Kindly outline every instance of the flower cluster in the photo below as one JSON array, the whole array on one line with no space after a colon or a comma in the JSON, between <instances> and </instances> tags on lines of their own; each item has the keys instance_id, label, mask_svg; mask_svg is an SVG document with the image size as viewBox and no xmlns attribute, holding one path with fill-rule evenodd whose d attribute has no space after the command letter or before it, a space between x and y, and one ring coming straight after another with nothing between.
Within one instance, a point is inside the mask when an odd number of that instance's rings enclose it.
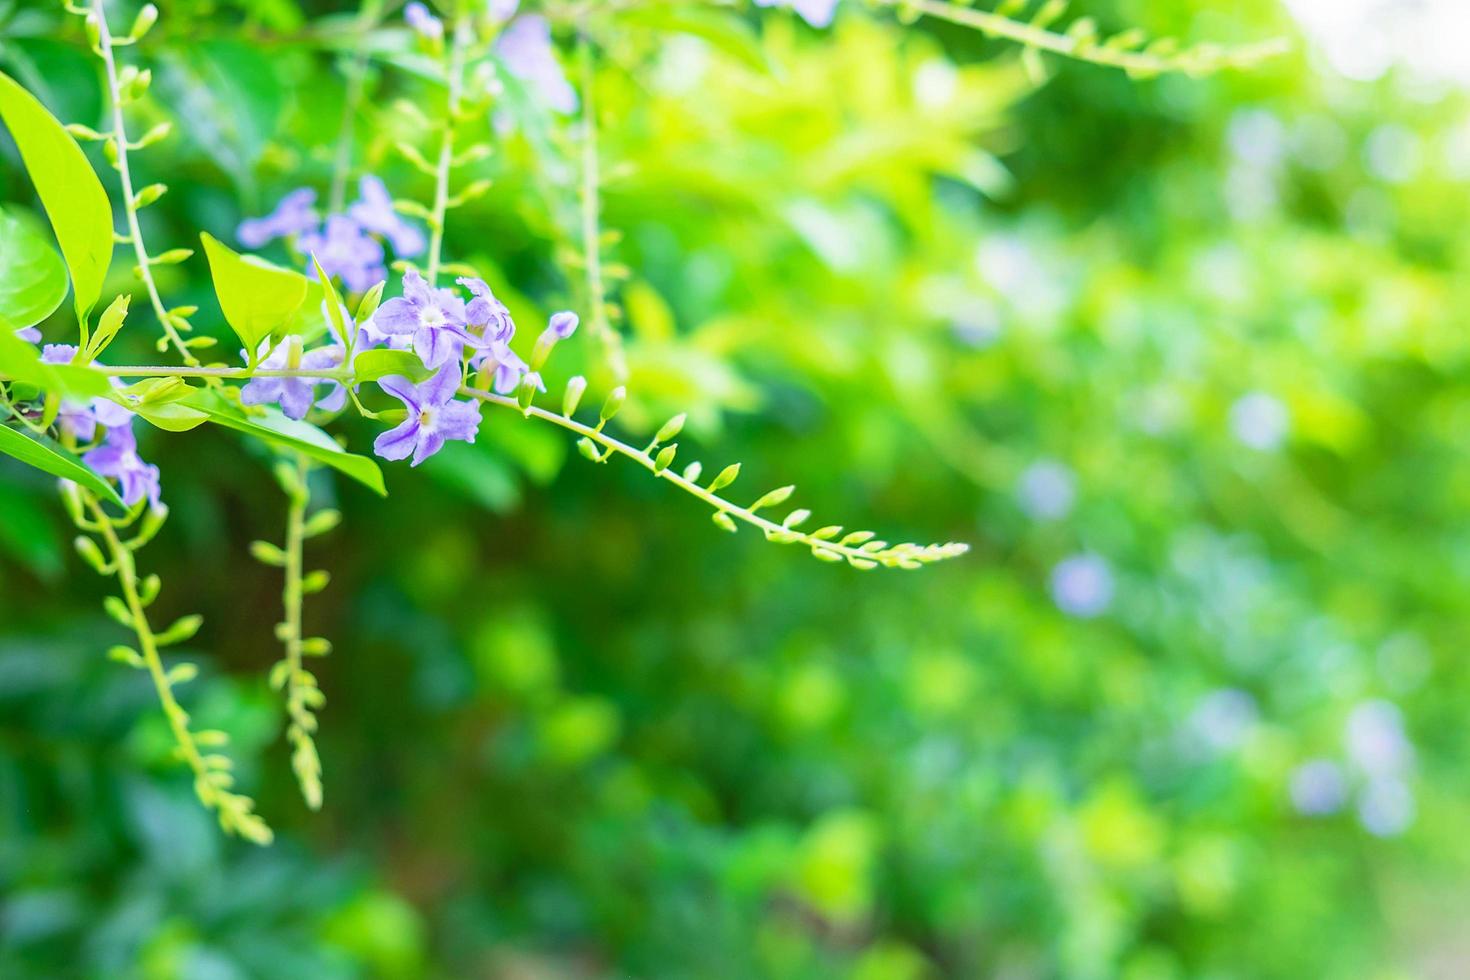
<instances>
[{"instance_id":1,"label":"flower cluster","mask_svg":"<svg viewBox=\"0 0 1470 980\"><path fill-rule=\"evenodd\" d=\"M1288 791L1295 810L1306 816L1325 817L1345 808L1356 790L1357 816L1364 829L1378 837L1401 835L1415 820L1416 806L1410 782L1415 763L1415 749L1405 730L1401 712L1392 702L1371 699L1355 705L1343 725L1343 744L1348 765L1326 757L1311 758L1292 770Z\"/></svg>"},{"instance_id":2,"label":"flower cluster","mask_svg":"<svg viewBox=\"0 0 1470 980\"><path fill-rule=\"evenodd\" d=\"M154 509L160 506L160 480L158 466L144 462L138 454L136 441L132 428L134 413L117 401L106 397L95 397L86 402L62 398L55 418L58 431L78 447L90 447L82 456L83 462L99 475L117 480L124 504L132 506L146 499ZM44 363L58 365L74 363L79 350L75 345L49 344L43 347L41 358ZM32 327L16 332L16 337L36 344L41 340L40 332Z\"/></svg>"},{"instance_id":3,"label":"flower cluster","mask_svg":"<svg viewBox=\"0 0 1470 980\"><path fill-rule=\"evenodd\" d=\"M277 405L289 419L303 419L313 407L334 412L346 405L347 389L330 375L365 351L382 347L413 352L432 374L419 384L404 376L387 376L378 383L384 392L402 403L406 420L377 439L374 449L380 457L394 461L410 457L414 466L435 453L449 440L473 442L480 418L479 403L454 400L468 370L485 373L496 393L511 394L527 384L544 391L540 375L509 346L517 329L508 309L482 279L462 277L457 281L470 294L468 301L454 289L431 286L416 269L408 270L402 280L402 295L388 300L357 324L353 344L346 348L339 340L305 351L300 337L289 336L272 347L266 341L257 352L256 370L264 375L252 378L240 392L245 405ZM538 367L556 343L573 335L579 320L573 312L555 312L535 344Z\"/></svg>"},{"instance_id":4,"label":"flower cluster","mask_svg":"<svg viewBox=\"0 0 1470 980\"><path fill-rule=\"evenodd\" d=\"M255 250L277 239L284 239L300 255L312 254L325 272L340 279L351 292L364 292L386 276L384 241L388 243L397 258L411 258L422 253L427 245L423 232L398 214L381 178L366 174L359 182L359 198L349 205L345 214L329 214L323 221L315 208L316 191L304 187L287 194L270 215L244 220L235 233L242 245ZM315 277L315 268L307 268L307 275Z\"/></svg>"}]
</instances>

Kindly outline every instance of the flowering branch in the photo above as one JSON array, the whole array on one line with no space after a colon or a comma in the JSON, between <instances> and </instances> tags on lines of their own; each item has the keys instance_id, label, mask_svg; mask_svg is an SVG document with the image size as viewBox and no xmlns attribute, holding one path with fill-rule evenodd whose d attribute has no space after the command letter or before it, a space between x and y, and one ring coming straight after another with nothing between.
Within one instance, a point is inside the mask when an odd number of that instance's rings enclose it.
<instances>
[{"instance_id":1,"label":"flowering branch","mask_svg":"<svg viewBox=\"0 0 1470 980\"><path fill-rule=\"evenodd\" d=\"M927 16L976 29L988 36L1006 39L1023 45L1029 53L1043 51L1094 64L1121 69L1135 76L1150 76L1173 71L1202 75L1228 68L1248 68L1284 52L1289 47L1284 38L1231 48L1206 43L1181 50L1176 40L1164 37L1151 42L1143 31L1134 28L1102 39L1095 21L1089 17L1077 19L1062 33L1050 28L1064 16L1068 0L1045 0L1028 22L1012 17L1027 6L1026 0L1003 0L992 13L950 0L874 0L881 4L896 8L902 16Z\"/></svg>"},{"instance_id":2,"label":"flowering branch","mask_svg":"<svg viewBox=\"0 0 1470 980\"><path fill-rule=\"evenodd\" d=\"M739 476L739 464L728 467L706 486L699 485L700 464L694 463L677 473L671 466L678 445L664 445L682 429L682 415L663 427L650 445L641 451L603 431L626 397L622 388L616 389L602 408L597 426L585 425L572 417L582 390L581 379L574 379L561 414L533 405L534 375L526 375L515 398L465 384L458 387L458 394L553 424L578 435L581 453L599 463L616 454L626 457L714 508L714 521L725 530L735 531L736 520L759 529L770 542L803 544L821 561L844 561L862 570L880 566L909 568L966 554L969 545L957 543L922 545L907 543L892 545L866 530L844 533L842 526L827 526L807 533L796 529L810 517L808 510L795 510L778 522L759 515L759 510L780 505L790 497L793 487L783 487L766 494L749 506L738 505L717 493ZM344 373L303 369L279 369L254 372L247 368L213 370L212 377L246 378L261 376L318 380L325 376L342 378ZM103 373L116 377L189 377L207 369L98 366Z\"/></svg>"},{"instance_id":3,"label":"flowering branch","mask_svg":"<svg viewBox=\"0 0 1470 980\"><path fill-rule=\"evenodd\" d=\"M105 554L91 537L79 536L76 542L77 550L99 574L117 576L123 597L110 597L104 606L114 619L135 633L139 649L115 645L108 656L135 668L148 670L181 757L194 773L194 789L202 805L216 811L222 829L258 844L269 844L273 836L269 826L253 811L254 801L233 791L232 760L221 752L204 753L201 748L227 746L228 734L220 731L191 731L189 714L180 706L172 688L197 676L197 666L183 662L165 670L159 651L161 647L191 639L203 621L198 615L185 616L161 633L155 633L147 619L146 608L155 600L161 587L157 575L139 581L133 554L157 532L167 515L166 508L136 507L126 519L114 521L91 492L67 483L63 496L76 526L99 537L105 545ZM145 513L139 534L124 542L117 530L129 525Z\"/></svg>"}]
</instances>

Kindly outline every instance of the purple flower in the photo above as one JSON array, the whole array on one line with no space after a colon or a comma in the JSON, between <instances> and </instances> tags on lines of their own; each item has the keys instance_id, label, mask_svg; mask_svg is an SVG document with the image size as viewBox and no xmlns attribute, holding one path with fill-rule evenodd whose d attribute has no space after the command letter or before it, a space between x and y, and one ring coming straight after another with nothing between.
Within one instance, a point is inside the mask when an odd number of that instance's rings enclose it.
<instances>
[{"instance_id":1,"label":"purple flower","mask_svg":"<svg viewBox=\"0 0 1470 980\"><path fill-rule=\"evenodd\" d=\"M487 12L491 20L502 23L511 19L515 14L519 5L519 0L487 0Z\"/></svg>"},{"instance_id":2,"label":"purple flower","mask_svg":"<svg viewBox=\"0 0 1470 980\"><path fill-rule=\"evenodd\" d=\"M284 415L293 420L302 420L314 405L328 411L340 409L345 402L346 392L340 383L328 380L297 377L255 377L241 389L241 402L247 405L279 404ZM333 370L341 364L343 350L338 346L323 347L304 353L300 353L299 338L289 337L282 341L266 356L269 341L263 341L257 353L262 358L258 367L277 370L300 368L306 370ZM318 400L315 388L323 384L331 385L328 394Z\"/></svg>"},{"instance_id":3,"label":"purple flower","mask_svg":"<svg viewBox=\"0 0 1470 980\"><path fill-rule=\"evenodd\" d=\"M383 391L402 401L407 411L407 418L398 426L379 435L374 444L374 452L385 460L401 460L412 454L411 466L416 466L439 450L450 439L473 443L480 420L481 406L476 402L452 400L462 379L459 364L449 363L444 365L435 375L417 386L410 384L406 378L394 376L382 379L380 386Z\"/></svg>"},{"instance_id":4,"label":"purple flower","mask_svg":"<svg viewBox=\"0 0 1470 980\"><path fill-rule=\"evenodd\" d=\"M811 26L817 28L827 27L833 20L838 0L755 0L756 5L762 7L789 7L794 10Z\"/></svg>"},{"instance_id":5,"label":"purple flower","mask_svg":"<svg viewBox=\"0 0 1470 980\"><path fill-rule=\"evenodd\" d=\"M1076 482L1072 470L1062 463L1051 459L1042 459L1033 463L1023 472L1018 488L1018 493L1021 506L1030 516L1040 521L1060 520L1070 513L1076 499Z\"/></svg>"},{"instance_id":6,"label":"purple flower","mask_svg":"<svg viewBox=\"0 0 1470 980\"><path fill-rule=\"evenodd\" d=\"M314 231L299 238L298 247L303 251L313 254L327 275L339 277L350 291L359 293L367 290L385 277L386 271L383 265L384 251L381 243L365 233L354 220L344 215L332 215L328 219L323 232ZM309 278L315 278L315 268L308 270Z\"/></svg>"},{"instance_id":7,"label":"purple flower","mask_svg":"<svg viewBox=\"0 0 1470 980\"><path fill-rule=\"evenodd\" d=\"M466 307L466 319L469 329L481 338L480 348L470 359L471 366L478 369L487 365L494 371L493 389L502 394L509 394L519 386L522 377L531 371L528 364L508 346L515 333L515 325L507 307L495 297L486 283L478 278L461 277L458 282L469 290L474 297Z\"/></svg>"},{"instance_id":8,"label":"purple flower","mask_svg":"<svg viewBox=\"0 0 1470 980\"><path fill-rule=\"evenodd\" d=\"M312 232L317 228L318 216L313 208L316 198L316 192L309 188L299 188L286 195L271 214L264 217L242 221L236 230L236 237L245 248L257 249L274 239L294 236Z\"/></svg>"},{"instance_id":9,"label":"purple flower","mask_svg":"<svg viewBox=\"0 0 1470 980\"><path fill-rule=\"evenodd\" d=\"M124 504L131 507L146 497L155 509L161 504L158 466L144 463L138 455L131 423L109 428L104 445L87 452L83 457L83 462L99 475L117 480Z\"/></svg>"},{"instance_id":10,"label":"purple flower","mask_svg":"<svg viewBox=\"0 0 1470 980\"><path fill-rule=\"evenodd\" d=\"M1414 821L1416 809L1414 797L1409 787L1402 779L1392 776L1372 778L1361 792L1358 802L1358 816L1363 827L1376 836L1383 837L1396 836L1404 832Z\"/></svg>"},{"instance_id":11,"label":"purple flower","mask_svg":"<svg viewBox=\"0 0 1470 980\"><path fill-rule=\"evenodd\" d=\"M1310 760L1296 767L1291 773L1289 791L1293 806L1300 813L1307 816L1323 816L1337 812L1347 800L1347 782L1341 767L1331 760L1319 758Z\"/></svg>"},{"instance_id":12,"label":"purple flower","mask_svg":"<svg viewBox=\"0 0 1470 980\"><path fill-rule=\"evenodd\" d=\"M1058 607L1066 614L1077 618L1088 619L1101 615L1111 606L1114 594L1114 582L1111 569L1107 561L1096 554L1083 553L1066 558L1054 567L1051 577L1051 592Z\"/></svg>"},{"instance_id":13,"label":"purple flower","mask_svg":"<svg viewBox=\"0 0 1470 980\"><path fill-rule=\"evenodd\" d=\"M108 428L127 424L133 415L131 411L111 400L103 397L95 397L85 404L69 399L63 399L60 403L57 418L61 431L68 433L79 442L88 443L95 438L98 423ZM42 361L49 364L71 364L77 353L77 346L53 344L44 346L42 353ZM114 378L113 387L121 387Z\"/></svg>"},{"instance_id":14,"label":"purple flower","mask_svg":"<svg viewBox=\"0 0 1470 980\"><path fill-rule=\"evenodd\" d=\"M482 342L466 330L466 305L451 289L430 287L416 270L410 269L403 278L404 295L384 302L374 316L377 329L388 335L412 335L413 348L428 368L435 369L461 356L464 346L482 347Z\"/></svg>"},{"instance_id":15,"label":"purple flower","mask_svg":"<svg viewBox=\"0 0 1470 980\"><path fill-rule=\"evenodd\" d=\"M543 332L541 339L552 343L569 338L573 335L579 324L579 319L576 313L569 311L561 311L553 314L549 319L547 328Z\"/></svg>"},{"instance_id":16,"label":"purple flower","mask_svg":"<svg viewBox=\"0 0 1470 980\"><path fill-rule=\"evenodd\" d=\"M1243 743L1258 720L1259 712L1254 698L1243 690L1228 688L1211 692L1200 701L1190 716L1189 726L1193 734L1203 746L1214 752L1221 753L1237 748Z\"/></svg>"},{"instance_id":17,"label":"purple flower","mask_svg":"<svg viewBox=\"0 0 1470 980\"><path fill-rule=\"evenodd\" d=\"M577 93L568 81L555 55L548 22L542 16L529 14L518 18L507 26L496 43L496 52L508 71L526 83L553 110L565 114L574 112L578 105Z\"/></svg>"},{"instance_id":18,"label":"purple flower","mask_svg":"<svg viewBox=\"0 0 1470 980\"><path fill-rule=\"evenodd\" d=\"M42 339L41 331L34 327L15 329L14 336L18 339L32 343L40 343Z\"/></svg>"},{"instance_id":19,"label":"purple flower","mask_svg":"<svg viewBox=\"0 0 1470 980\"><path fill-rule=\"evenodd\" d=\"M424 235L419 229L405 220L394 210L392 200L382 180L373 175L365 175L359 180L360 199L349 207L348 214L362 228L369 232L381 235L388 239L396 256L401 258L415 256L423 252L426 246Z\"/></svg>"},{"instance_id":20,"label":"purple flower","mask_svg":"<svg viewBox=\"0 0 1470 980\"><path fill-rule=\"evenodd\" d=\"M444 32L443 22L433 15L424 3L414 1L405 6L404 11L405 20L414 31L423 37L430 40L442 40Z\"/></svg>"},{"instance_id":21,"label":"purple flower","mask_svg":"<svg viewBox=\"0 0 1470 980\"><path fill-rule=\"evenodd\" d=\"M1370 700L1358 704L1350 713L1345 726L1344 739L1348 754L1353 763L1370 777L1396 776L1413 765L1414 749L1404 730L1401 713L1394 703L1382 700Z\"/></svg>"}]
</instances>

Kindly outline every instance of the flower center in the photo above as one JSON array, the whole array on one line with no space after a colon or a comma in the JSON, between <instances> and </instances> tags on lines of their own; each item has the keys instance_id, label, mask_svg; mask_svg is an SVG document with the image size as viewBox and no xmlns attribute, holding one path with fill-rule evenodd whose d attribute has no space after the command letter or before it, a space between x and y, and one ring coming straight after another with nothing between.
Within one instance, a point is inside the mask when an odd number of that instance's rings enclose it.
<instances>
[{"instance_id":1,"label":"flower center","mask_svg":"<svg viewBox=\"0 0 1470 980\"><path fill-rule=\"evenodd\" d=\"M431 328L442 327L447 321L444 311L436 305L425 306L419 317L421 326Z\"/></svg>"},{"instance_id":2,"label":"flower center","mask_svg":"<svg viewBox=\"0 0 1470 980\"><path fill-rule=\"evenodd\" d=\"M434 411L430 408L425 408L420 411L418 418L419 425L423 428L428 429L432 429L434 424Z\"/></svg>"}]
</instances>

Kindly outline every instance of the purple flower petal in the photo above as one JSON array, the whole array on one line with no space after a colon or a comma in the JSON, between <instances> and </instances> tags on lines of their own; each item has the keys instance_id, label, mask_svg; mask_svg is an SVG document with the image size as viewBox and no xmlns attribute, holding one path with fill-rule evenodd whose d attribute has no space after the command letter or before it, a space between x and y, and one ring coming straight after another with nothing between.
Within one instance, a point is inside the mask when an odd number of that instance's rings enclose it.
<instances>
[{"instance_id":1,"label":"purple flower petal","mask_svg":"<svg viewBox=\"0 0 1470 980\"><path fill-rule=\"evenodd\" d=\"M374 441L374 451L379 457L392 461L401 460L408 457L414 450L418 441L420 425L416 412L410 411L410 417L396 427L380 434Z\"/></svg>"},{"instance_id":2,"label":"purple flower petal","mask_svg":"<svg viewBox=\"0 0 1470 980\"><path fill-rule=\"evenodd\" d=\"M424 403L418 390L407 378L400 376L387 376L378 381L380 389L387 394L403 402L411 416L416 416L420 411Z\"/></svg>"},{"instance_id":3,"label":"purple flower petal","mask_svg":"<svg viewBox=\"0 0 1470 980\"><path fill-rule=\"evenodd\" d=\"M452 399L460 386L462 378L458 364L450 364L445 366L434 375L419 385L416 390L424 406L442 406Z\"/></svg>"}]
</instances>

